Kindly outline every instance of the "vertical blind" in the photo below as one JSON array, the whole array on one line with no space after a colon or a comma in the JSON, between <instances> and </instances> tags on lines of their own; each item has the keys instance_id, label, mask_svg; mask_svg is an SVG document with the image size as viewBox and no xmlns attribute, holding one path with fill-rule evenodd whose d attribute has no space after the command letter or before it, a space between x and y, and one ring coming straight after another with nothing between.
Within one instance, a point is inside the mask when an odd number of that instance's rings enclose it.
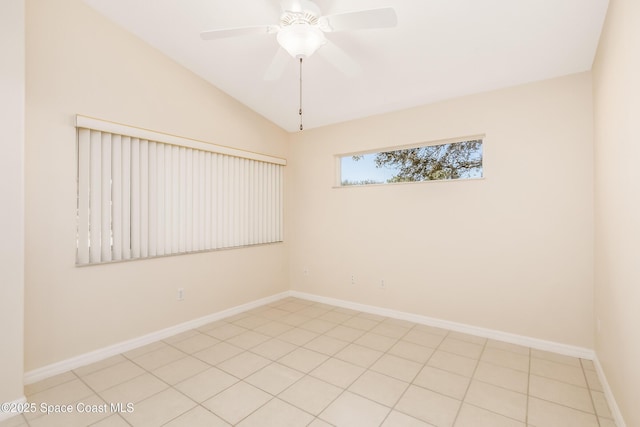
<instances>
[{"instance_id":1,"label":"vertical blind","mask_svg":"<svg viewBox=\"0 0 640 427\"><path fill-rule=\"evenodd\" d=\"M283 171L286 161L282 159L99 120L77 115L78 200L77 264L82 265L278 242L283 240Z\"/></svg>"}]
</instances>

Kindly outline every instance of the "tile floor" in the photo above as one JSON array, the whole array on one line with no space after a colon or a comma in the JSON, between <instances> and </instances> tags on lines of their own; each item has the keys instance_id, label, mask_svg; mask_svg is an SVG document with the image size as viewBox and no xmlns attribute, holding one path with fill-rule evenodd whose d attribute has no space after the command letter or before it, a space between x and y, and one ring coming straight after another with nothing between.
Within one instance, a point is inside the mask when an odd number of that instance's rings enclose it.
<instances>
[{"instance_id":1,"label":"tile floor","mask_svg":"<svg viewBox=\"0 0 640 427\"><path fill-rule=\"evenodd\" d=\"M0 427L39 426L186 426L331 426L544 427L615 427L592 362L408 322L292 298L288 298L57 376L26 387L27 401L42 405L72 405L72 413L28 413L0 423ZM123 403L119 412L108 405Z\"/></svg>"}]
</instances>

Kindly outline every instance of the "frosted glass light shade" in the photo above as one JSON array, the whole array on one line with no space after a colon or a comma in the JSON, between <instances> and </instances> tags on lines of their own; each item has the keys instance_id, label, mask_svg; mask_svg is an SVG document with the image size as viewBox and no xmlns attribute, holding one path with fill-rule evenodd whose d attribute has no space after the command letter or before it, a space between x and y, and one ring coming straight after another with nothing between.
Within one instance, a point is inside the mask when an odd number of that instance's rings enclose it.
<instances>
[{"instance_id":1,"label":"frosted glass light shade","mask_svg":"<svg viewBox=\"0 0 640 427\"><path fill-rule=\"evenodd\" d=\"M277 39L280 45L294 58L305 58L311 56L317 49L323 45L326 41L323 31L317 28L304 23L298 23L282 28L277 35Z\"/></svg>"}]
</instances>

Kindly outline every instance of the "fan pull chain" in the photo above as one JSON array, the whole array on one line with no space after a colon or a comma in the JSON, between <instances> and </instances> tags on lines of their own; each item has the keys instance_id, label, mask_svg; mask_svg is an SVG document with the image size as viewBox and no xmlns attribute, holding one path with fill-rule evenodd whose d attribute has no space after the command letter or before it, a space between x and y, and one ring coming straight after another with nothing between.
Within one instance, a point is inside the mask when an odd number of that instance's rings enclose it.
<instances>
[{"instance_id":1,"label":"fan pull chain","mask_svg":"<svg viewBox=\"0 0 640 427\"><path fill-rule=\"evenodd\" d=\"M299 59L299 90L300 94L299 103L299 109L300 123L299 130L302 131L303 129L303 118L302 113L303 115L302 106L302 65L303 59L301 56Z\"/></svg>"}]
</instances>

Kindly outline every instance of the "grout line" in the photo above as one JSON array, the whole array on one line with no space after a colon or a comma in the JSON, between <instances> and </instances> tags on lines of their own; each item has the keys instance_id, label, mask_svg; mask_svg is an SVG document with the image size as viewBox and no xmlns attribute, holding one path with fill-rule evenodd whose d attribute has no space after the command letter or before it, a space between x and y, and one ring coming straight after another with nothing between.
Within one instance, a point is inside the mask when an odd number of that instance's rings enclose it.
<instances>
[{"instance_id":1,"label":"grout line","mask_svg":"<svg viewBox=\"0 0 640 427\"><path fill-rule=\"evenodd\" d=\"M486 339L483 345L482 350L477 360L476 359L476 364L469 380L467 387L463 396L460 400L460 405L456 414L453 421L454 426L459 416L466 399L469 390L474 379L475 373L476 373L481 359L483 354L487 347L488 339ZM486 408L481 408L484 409Z\"/></svg>"}]
</instances>

